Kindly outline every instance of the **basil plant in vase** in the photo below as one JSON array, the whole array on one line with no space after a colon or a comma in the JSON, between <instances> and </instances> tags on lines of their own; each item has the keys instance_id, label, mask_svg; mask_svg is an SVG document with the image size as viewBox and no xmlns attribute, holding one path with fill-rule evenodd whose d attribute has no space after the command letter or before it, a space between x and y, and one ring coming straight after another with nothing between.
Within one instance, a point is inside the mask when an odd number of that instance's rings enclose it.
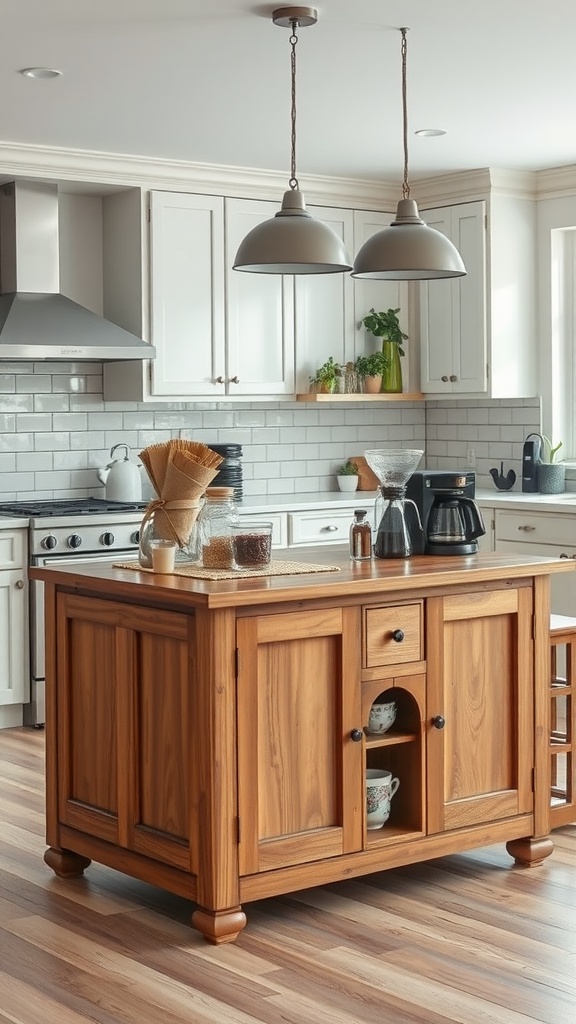
<instances>
[{"instance_id":1,"label":"basil plant in vase","mask_svg":"<svg viewBox=\"0 0 576 1024\"><path fill-rule=\"evenodd\" d=\"M409 338L402 330L398 318L400 308L377 312L373 307L362 321L364 327L375 336L382 339L382 353L386 357L387 365L382 378L381 391L385 393L399 393L403 392L402 371L400 357L404 355L403 342Z\"/></svg>"}]
</instances>

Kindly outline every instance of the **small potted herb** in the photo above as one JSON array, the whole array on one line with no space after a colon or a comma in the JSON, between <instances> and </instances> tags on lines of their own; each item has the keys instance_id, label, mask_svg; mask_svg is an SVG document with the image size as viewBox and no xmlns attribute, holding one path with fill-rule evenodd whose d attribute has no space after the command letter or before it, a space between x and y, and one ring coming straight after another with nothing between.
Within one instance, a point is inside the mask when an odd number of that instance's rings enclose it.
<instances>
[{"instance_id":1,"label":"small potted herb","mask_svg":"<svg viewBox=\"0 0 576 1024\"><path fill-rule=\"evenodd\" d=\"M383 376L388 366L388 359L380 349L370 355L358 357L355 364L355 368L357 375L363 379L363 390L367 393L378 393L381 387Z\"/></svg>"},{"instance_id":2,"label":"small potted herb","mask_svg":"<svg viewBox=\"0 0 576 1024\"><path fill-rule=\"evenodd\" d=\"M402 331L397 315L400 311L400 307L378 312L372 307L362 321L363 326L373 335L382 339L382 351L386 355L388 364L383 375L381 391L391 393L401 393L403 389L400 356L404 356L403 342L408 339L408 335Z\"/></svg>"},{"instance_id":3,"label":"small potted herb","mask_svg":"<svg viewBox=\"0 0 576 1024\"><path fill-rule=\"evenodd\" d=\"M359 471L357 465L353 462L348 460L337 468L336 473L339 489L342 491L354 491L357 489L359 480Z\"/></svg>"},{"instance_id":4,"label":"small potted herb","mask_svg":"<svg viewBox=\"0 0 576 1024\"><path fill-rule=\"evenodd\" d=\"M316 370L314 376L310 377L311 389L317 393L333 393L336 389L337 381L342 375L342 367L338 362L337 364L331 355L326 362Z\"/></svg>"},{"instance_id":5,"label":"small potted herb","mask_svg":"<svg viewBox=\"0 0 576 1024\"><path fill-rule=\"evenodd\" d=\"M555 461L555 457L562 445L562 441L553 446L551 440L544 434L540 435L542 442L542 459L537 468L538 490L541 493L563 493L565 489L565 465Z\"/></svg>"}]
</instances>

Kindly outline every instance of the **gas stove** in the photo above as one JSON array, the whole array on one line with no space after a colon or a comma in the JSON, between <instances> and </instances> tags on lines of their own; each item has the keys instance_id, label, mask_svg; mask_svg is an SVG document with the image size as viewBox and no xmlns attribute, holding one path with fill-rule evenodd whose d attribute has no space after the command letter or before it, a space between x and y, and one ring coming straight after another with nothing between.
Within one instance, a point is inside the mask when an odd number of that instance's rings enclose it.
<instances>
[{"instance_id":1,"label":"gas stove","mask_svg":"<svg viewBox=\"0 0 576 1024\"><path fill-rule=\"evenodd\" d=\"M100 552L129 551L138 547L140 525L147 502L122 502L89 497L77 499L56 499L6 502L0 504L0 516L28 517L29 521L29 559L34 560L37 555L93 555Z\"/></svg>"}]
</instances>

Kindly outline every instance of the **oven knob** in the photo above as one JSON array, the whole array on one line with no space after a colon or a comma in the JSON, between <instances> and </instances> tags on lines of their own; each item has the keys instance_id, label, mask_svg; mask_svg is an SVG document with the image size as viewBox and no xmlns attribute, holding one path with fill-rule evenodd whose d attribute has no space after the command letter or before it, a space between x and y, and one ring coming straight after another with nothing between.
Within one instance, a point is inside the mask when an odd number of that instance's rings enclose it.
<instances>
[{"instance_id":1,"label":"oven knob","mask_svg":"<svg viewBox=\"0 0 576 1024\"><path fill-rule=\"evenodd\" d=\"M55 548L58 543L57 538L53 535L48 535L41 540L41 546L45 549L51 550Z\"/></svg>"},{"instance_id":2,"label":"oven knob","mask_svg":"<svg viewBox=\"0 0 576 1024\"><path fill-rule=\"evenodd\" d=\"M108 531L104 533L101 537L101 543L105 546L109 547L113 546L115 541L115 537L113 533Z\"/></svg>"},{"instance_id":3,"label":"oven knob","mask_svg":"<svg viewBox=\"0 0 576 1024\"><path fill-rule=\"evenodd\" d=\"M130 535L130 539L131 543L135 544L139 544L140 538L140 532L141 531L137 530Z\"/></svg>"},{"instance_id":4,"label":"oven knob","mask_svg":"<svg viewBox=\"0 0 576 1024\"><path fill-rule=\"evenodd\" d=\"M76 534L71 534L67 539L67 543L69 547L75 549L80 547L82 543L82 539L80 535Z\"/></svg>"}]
</instances>

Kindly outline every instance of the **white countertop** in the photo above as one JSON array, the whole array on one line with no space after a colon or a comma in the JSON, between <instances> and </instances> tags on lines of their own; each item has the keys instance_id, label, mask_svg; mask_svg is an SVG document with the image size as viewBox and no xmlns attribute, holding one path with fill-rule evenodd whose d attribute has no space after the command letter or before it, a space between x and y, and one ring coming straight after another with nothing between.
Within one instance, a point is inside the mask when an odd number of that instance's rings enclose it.
<instances>
[{"instance_id":1,"label":"white countertop","mask_svg":"<svg viewBox=\"0 0 576 1024\"><path fill-rule=\"evenodd\" d=\"M521 511L553 512L576 513L576 492L566 492L559 494L532 494L519 491L506 491L478 488L476 492L476 501L481 508L509 508Z\"/></svg>"}]
</instances>

